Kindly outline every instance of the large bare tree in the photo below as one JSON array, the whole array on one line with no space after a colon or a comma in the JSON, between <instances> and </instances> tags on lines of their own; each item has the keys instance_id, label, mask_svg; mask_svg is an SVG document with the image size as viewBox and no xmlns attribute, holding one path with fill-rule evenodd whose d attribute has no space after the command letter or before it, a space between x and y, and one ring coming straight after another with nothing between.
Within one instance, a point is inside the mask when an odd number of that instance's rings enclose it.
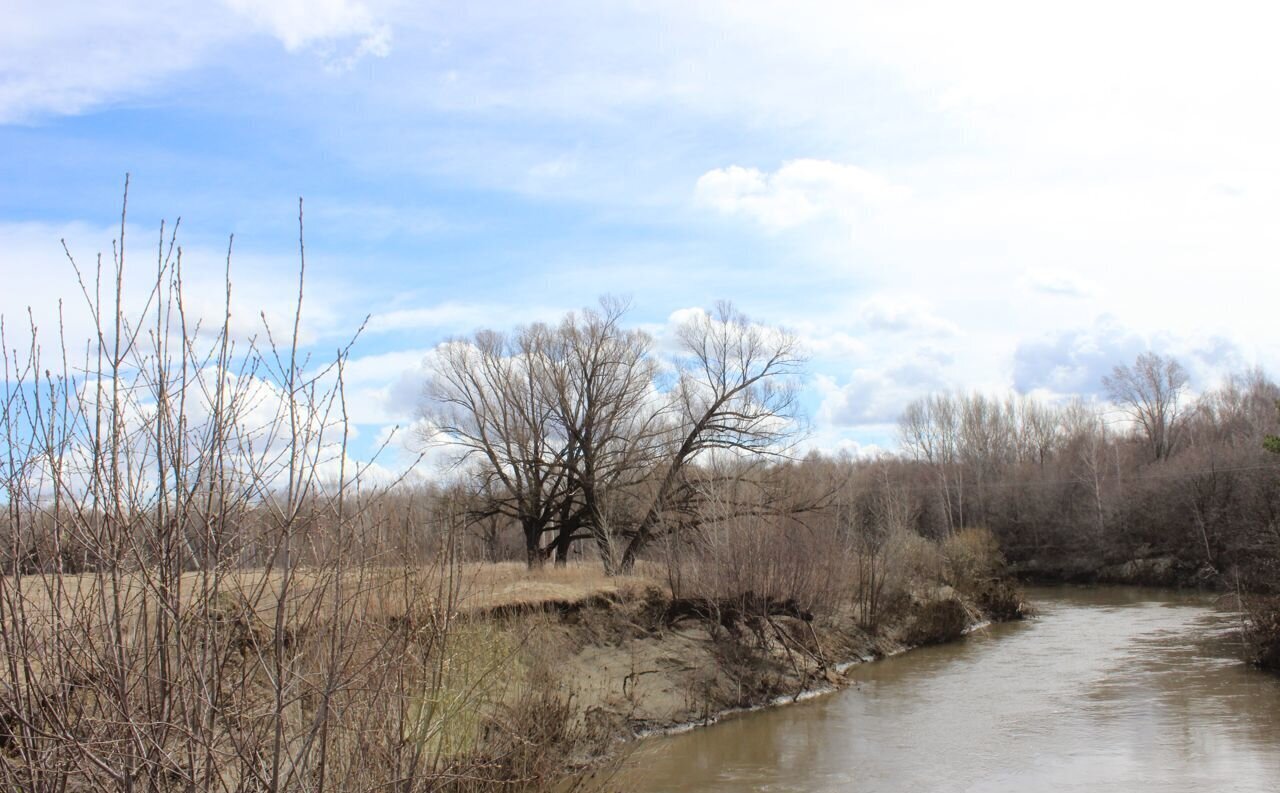
<instances>
[{"instance_id":1,"label":"large bare tree","mask_svg":"<svg viewBox=\"0 0 1280 793\"><path fill-rule=\"evenodd\" d=\"M544 370L539 380L545 392L540 396L550 408L567 448L561 459L574 496L562 502L555 544L557 561L564 562L572 543L583 538L593 540L606 567L612 570L618 553L617 540L626 511L659 455L668 411L665 398L655 389L659 366L652 354L650 337L643 331L621 327L627 305L624 301L604 297L598 309L567 315L558 327L547 354L539 359Z\"/></svg>"},{"instance_id":2,"label":"large bare tree","mask_svg":"<svg viewBox=\"0 0 1280 793\"><path fill-rule=\"evenodd\" d=\"M677 329L677 351L667 361L656 356L649 335L622 326L626 303L604 298L598 308L569 315L556 327L535 326L507 335L485 330L469 341L444 344L436 356L426 412L435 435L451 442L480 478L483 491L494 494L490 511L508 516L522 525L530 565L553 553L562 563L577 540L592 539L608 572L631 569L639 555L676 514L691 515L698 491L691 469L714 454L749 456L784 452L794 434L796 405L793 378L802 360L794 335L754 323L725 303L710 313L697 312Z\"/></svg>"},{"instance_id":3,"label":"large bare tree","mask_svg":"<svg viewBox=\"0 0 1280 793\"><path fill-rule=\"evenodd\" d=\"M1112 374L1103 378L1103 384L1110 399L1123 409L1146 439L1154 459L1162 460L1170 456L1178 440L1184 415L1182 396L1188 382L1187 372L1176 359L1151 352L1139 354L1133 366L1119 365L1114 368Z\"/></svg>"},{"instance_id":4,"label":"large bare tree","mask_svg":"<svg viewBox=\"0 0 1280 793\"><path fill-rule=\"evenodd\" d=\"M956 399L951 394L934 394L914 401L907 406L899 420L899 437L904 448L918 461L926 463L935 473L939 497L946 523L947 535L964 525L964 485L963 468L960 464L961 438L961 409Z\"/></svg>"},{"instance_id":5,"label":"large bare tree","mask_svg":"<svg viewBox=\"0 0 1280 793\"><path fill-rule=\"evenodd\" d=\"M440 345L432 362L425 412L430 440L446 439L457 451L459 464L470 465L479 479L477 492L490 496L479 517L504 516L518 523L524 538L527 561L532 566L543 561L543 536L553 530L565 500L571 497L566 457L573 452L557 430L554 406L543 400L545 365L540 361L548 354L552 332L544 326L534 325L512 335L482 330L468 340L456 340Z\"/></svg>"},{"instance_id":6,"label":"large bare tree","mask_svg":"<svg viewBox=\"0 0 1280 793\"><path fill-rule=\"evenodd\" d=\"M725 301L711 313L697 313L678 329L680 348L676 361L678 380L671 393L673 417L667 447L657 465L648 504L630 535L621 562L621 570L631 569L638 555L661 530L668 511L694 495L689 486L688 469L702 455L720 453L747 455L779 453L785 450L794 436L797 404L794 378L804 360L797 338L787 331L755 324Z\"/></svg>"}]
</instances>

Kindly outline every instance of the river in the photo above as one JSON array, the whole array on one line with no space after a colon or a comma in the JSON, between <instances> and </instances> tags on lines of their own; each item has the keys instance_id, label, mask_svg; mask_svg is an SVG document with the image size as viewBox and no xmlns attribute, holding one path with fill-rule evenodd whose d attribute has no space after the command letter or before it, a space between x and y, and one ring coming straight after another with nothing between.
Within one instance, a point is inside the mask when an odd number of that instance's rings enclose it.
<instances>
[{"instance_id":1,"label":"river","mask_svg":"<svg viewBox=\"0 0 1280 793\"><path fill-rule=\"evenodd\" d=\"M1211 596L1109 587L1032 589L1028 593L1041 614L1023 623L990 626L953 644L916 650L851 669L852 687L826 697L736 717L704 729L641 742L621 776L622 788L647 793L734 791L955 792L1118 791L1207 792L1280 790L1280 678L1243 666L1231 641L1232 615L1215 609Z\"/></svg>"}]
</instances>

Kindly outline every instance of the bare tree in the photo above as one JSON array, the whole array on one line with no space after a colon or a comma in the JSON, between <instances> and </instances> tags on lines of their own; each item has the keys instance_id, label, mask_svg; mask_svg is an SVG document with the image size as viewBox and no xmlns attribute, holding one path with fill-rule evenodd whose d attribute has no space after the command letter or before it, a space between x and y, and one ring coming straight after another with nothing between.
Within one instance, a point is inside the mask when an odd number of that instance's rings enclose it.
<instances>
[{"instance_id":1,"label":"bare tree","mask_svg":"<svg viewBox=\"0 0 1280 793\"><path fill-rule=\"evenodd\" d=\"M305 263L301 261L291 331L247 341L232 329L230 253L222 308L205 328L184 290L182 252L165 235L139 307L127 297L123 213L120 234L104 267L72 267L80 281L92 335L83 346L58 328L41 336L33 321L24 354L8 345L10 328L0 316L0 631L0 789L8 791L189 791L401 791L566 789L552 764L556 749L531 729L509 730L510 714L470 727L484 680L501 676L499 659L465 681L457 679L460 658L451 624L459 609L454 521L441 514L448 531L434 560L398 552L385 523L419 531L418 514L385 502L395 482L372 483L347 453L350 434L343 374L350 348L321 363L310 359L299 343ZM473 760L441 750L447 735L466 733L487 746ZM531 717L544 736L551 709Z\"/></svg>"},{"instance_id":2,"label":"bare tree","mask_svg":"<svg viewBox=\"0 0 1280 793\"><path fill-rule=\"evenodd\" d=\"M542 399L549 405L567 448L561 456L573 496L562 500L554 547L558 564L565 561L573 541L591 538L607 568L612 569L617 555L617 527L624 519L622 514L647 475L659 450L669 408L654 386L659 367L651 354L651 339L642 331L620 327L628 304L613 298L602 298L599 309L568 315L556 330L547 355L540 356Z\"/></svg>"},{"instance_id":3,"label":"bare tree","mask_svg":"<svg viewBox=\"0 0 1280 793\"><path fill-rule=\"evenodd\" d=\"M1169 456L1177 443L1184 414L1181 398L1188 381L1186 370L1175 359L1148 352L1139 355L1133 366L1121 365L1115 367L1111 375L1104 377L1102 381L1109 397L1121 407L1145 436L1154 459L1163 460Z\"/></svg>"},{"instance_id":4,"label":"bare tree","mask_svg":"<svg viewBox=\"0 0 1280 793\"><path fill-rule=\"evenodd\" d=\"M884 461L877 464L879 476L871 491L866 510L853 528L854 554L857 571L855 597L859 612L859 620L864 626L875 627L878 622L890 572L894 565L893 553L900 538L912 533L916 516L915 507L906 490L890 479L891 461Z\"/></svg>"},{"instance_id":5,"label":"bare tree","mask_svg":"<svg viewBox=\"0 0 1280 793\"><path fill-rule=\"evenodd\" d=\"M1074 478L1089 490L1096 534L1100 538L1104 536L1106 527L1103 488L1108 463L1109 435L1106 423L1101 418L1096 409L1077 398L1070 403L1062 413L1062 424L1067 448L1074 459L1070 461L1077 472Z\"/></svg>"},{"instance_id":6,"label":"bare tree","mask_svg":"<svg viewBox=\"0 0 1280 793\"><path fill-rule=\"evenodd\" d=\"M911 402L899 420L899 436L903 445L917 461L925 462L935 473L939 497L946 522L946 533L951 534L964 524L964 483L963 468L959 465L960 451L961 409L950 394L934 394Z\"/></svg>"},{"instance_id":7,"label":"bare tree","mask_svg":"<svg viewBox=\"0 0 1280 793\"><path fill-rule=\"evenodd\" d=\"M720 303L712 314L697 314L678 330L681 352L676 362L680 377L673 391L673 419L665 452L656 469L649 502L631 533L620 564L623 571L631 568L639 554L660 531L668 511L693 495L686 472L701 455L725 452L746 455L782 452L794 438L797 403L793 379L803 361L797 338L787 331L755 324L728 303Z\"/></svg>"},{"instance_id":8,"label":"bare tree","mask_svg":"<svg viewBox=\"0 0 1280 793\"><path fill-rule=\"evenodd\" d=\"M472 340L444 345L436 357L426 413L436 435L455 445L460 461L475 461L482 491L495 494L491 509L522 524L530 565L552 553L562 562L575 541L592 539L608 572L625 571L674 514L694 515L700 477L690 469L715 454L749 456L783 452L794 433L795 392L791 379L801 360L795 338L786 332L752 323L727 304L688 320L678 331L679 350L673 360L660 364L647 333L621 327L626 304L605 298L598 309L568 315L555 329L537 325L510 336L491 331L479 332Z\"/></svg>"},{"instance_id":9,"label":"bare tree","mask_svg":"<svg viewBox=\"0 0 1280 793\"><path fill-rule=\"evenodd\" d=\"M1017 445L1019 458L1025 462L1033 462L1042 470L1051 454L1061 439L1057 411L1034 398L1024 395L1015 401L1011 401L1007 410L1017 413Z\"/></svg>"},{"instance_id":10,"label":"bare tree","mask_svg":"<svg viewBox=\"0 0 1280 793\"><path fill-rule=\"evenodd\" d=\"M533 567L544 559L542 537L552 531L566 499L571 497L566 457L574 452L557 432L555 408L544 399L545 387L540 380L547 368L540 360L549 353L551 330L536 324L511 336L491 330L478 331L472 339L447 342L439 347L433 360L424 415L428 419L427 440L445 440L457 450L459 464L477 462L478 492L491 496L477 519L503 515L519 523L524 538L527 563Z\"/></svg>"}]
</instances>

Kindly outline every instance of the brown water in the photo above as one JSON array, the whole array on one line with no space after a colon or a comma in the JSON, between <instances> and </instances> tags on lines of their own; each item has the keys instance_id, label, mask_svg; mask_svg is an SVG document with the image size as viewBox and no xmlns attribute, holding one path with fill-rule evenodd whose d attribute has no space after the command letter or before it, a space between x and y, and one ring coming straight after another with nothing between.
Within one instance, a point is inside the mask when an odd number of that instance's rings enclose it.
<instances>
[{"instance_id":1,"label":"brown water","mask_svg":"<svg viewBox=\"0 0 1280 793\"><path fill-rule=\"evenodd\" d=\"M974 791L1119 791L1123 793L1193 791L1280 791L1280 678L1245 667L1230 640L1231 615L1215 610L1209 597L1123 588L1031 590L1042 616L1026 623L994 626L955 644L918 650L851 670L855 686L824 698L738 717L704 729L644 742L632 757L621 788L646 793L673 791L908 791L912 793Z\"/></svg>"}]
</instances>

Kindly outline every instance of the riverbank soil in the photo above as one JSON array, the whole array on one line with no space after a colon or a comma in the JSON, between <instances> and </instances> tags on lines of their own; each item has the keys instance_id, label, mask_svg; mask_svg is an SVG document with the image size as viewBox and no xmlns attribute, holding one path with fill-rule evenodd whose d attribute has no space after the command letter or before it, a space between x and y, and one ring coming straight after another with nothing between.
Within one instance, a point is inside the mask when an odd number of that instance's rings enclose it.
<instances>
[{"instance_id":1,"label":"riverbank soil","mask_svg":"<svg viewBox=\"0 0 1280 793\"><path fill-rule=\"evenodd\" d=\"M749 595L714 602L674 600L657 585L632 587L566 607L563 603L544 612L505 619L542 622L529 634L538 636L534 651L554 667L564 689L578 705L580 716L592 730L626 738L711 723L728 713L798 699L812 693L841 687L849 667L918 646L952 641L985 622L1021 618L1027 611L1015 589L1004 583L995 581L977 597L962 595L948 586L902 596L875 626L860 625L851 607L818 618L786 602L772 602Z\"/></svg>"}]
</instances>

